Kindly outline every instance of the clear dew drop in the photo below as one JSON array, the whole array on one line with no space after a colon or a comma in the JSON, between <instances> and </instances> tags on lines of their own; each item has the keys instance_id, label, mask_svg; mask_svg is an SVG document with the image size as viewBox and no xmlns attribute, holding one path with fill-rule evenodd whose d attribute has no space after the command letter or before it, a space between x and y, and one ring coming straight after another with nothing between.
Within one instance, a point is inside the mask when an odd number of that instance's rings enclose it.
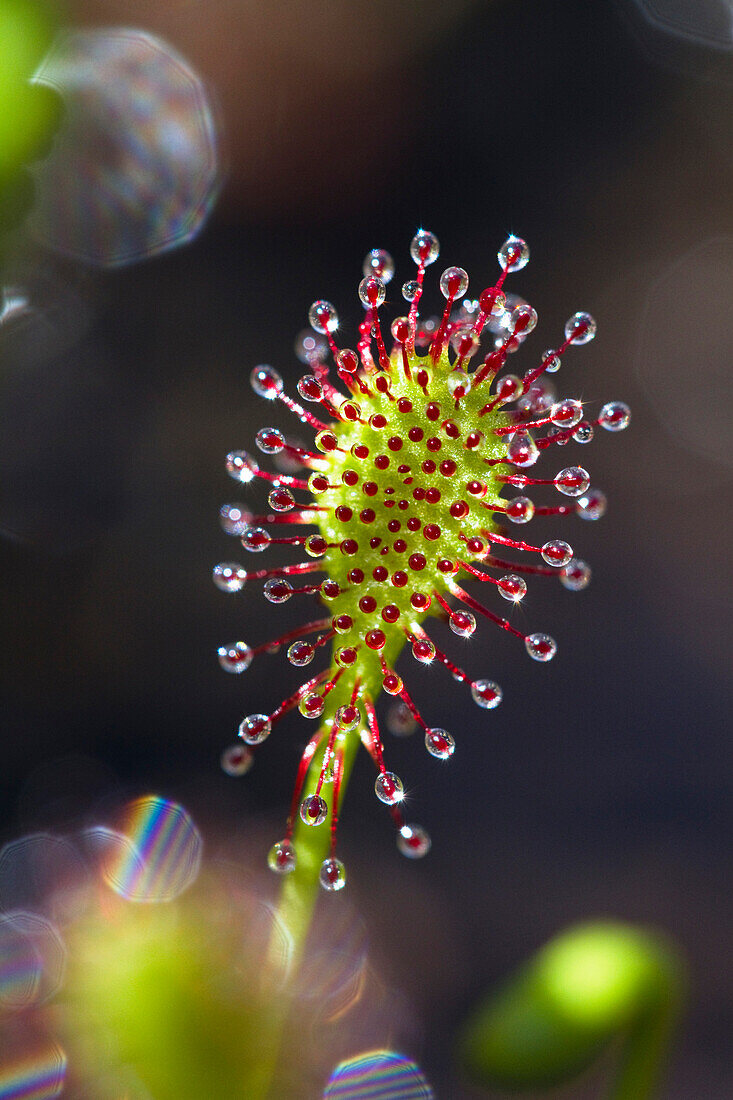
<instances>
[{"instance_id":1,"label":"clear dew drop","mask_svg":"<svg viewBox=\"0 0 733 1100\"><path fill-rule=\"evenodd\" d=\"M555 655L557 651L557 647L556 643L552 637L543 633L534 633L529 635L525 639L525 646L530 657L537 661L546 662L552 659Z\"/></svg>"},{"instance_id":2,"label":"clear dew drop","mask_svg":"<svg viewBox=\"0 0 733 1100\"><path fill-rule=\"evenodd\" d=\"M241 541L243 548L252 553L259 553L265 551L270 544L271 538L268 532L262 527L247 527L242 536Z\"/></svg>"},{"instance_id":3,"label":"clear dew drop","mask_svg":"<svg viewBox=\"0 0 733 1100\"><path fill-rule=\"evenodd\" d=\"M438 239L434 234L426 230L420 229L413 238L410 245L410 253L413 260L417 265L422 264L427 267L437 260L439 253L440 247Z\"/></svg>"},{"instance_id":4,"label":"clear dew drop","mask_svg":"<svg viewBox=\"0 0 733 1100\"><path fill-rule=\"evenodd\" d=\"M220 757L220 764L223 771L231 777L239 777L247 773L251 768L254 762L254 755L247 746L236 743L225 748Z\"/></svg>"},{"instance_id":5,"label":"clear dew drop","mask_svg":"<svg viewBox=\"0 0 733 1100\"><path fill-rule=\"evenodd\" d=\"M216 564L212 572L212 579L217 588L224 592L233 593L241 591L245 584L247 577L247 572L242 566L237 563L231 562L224 562Z\"/></svg>"},{"instance_id":6,"label":"clear dew drop","mask_svg":"<svg viewBox=\"0 0 733 1100\"><path fill-rule=\"evenodd\" d=\"M343 889L346 884L346 871L343 863L335 858L328 858L322 862L319 873L319 881L322 888L328 892L337 892Z\"/></svg>"},{"instance_id":7,"label":"clear dew drop","mask_svg":"<svg viewBox=\"0 0 733 1100\"><path fill-rule=\"evenodd\" d=\"M300 712L304 717L312 719L317 719L321 717L325 708L325 703L322 696L316 692L312 692L307 694L299 701L298 708Z\"/></svg>"},{"instance_id":8,"label":"clear dew drop","mask_svg":"<svg viewBox=\"0 0 733 1100\"><path fill-rule=\"evenodd\" d=\"M429 834L421 826L413 824L405 824L399 829L396 842L399 852L407 858L412 859L422 858L430 852L431 842Z\"/></svg>"},{"instance_id":9,"label":"clear dew drop","mask_svg":"<svg viewBox=\"0 0 733 1100\"><path fill-rule=\"evenodd\" d=\"M597 489L594 489L580 497L577 502L577 509L576 513L580 518L590 521L595 521L603 517L607 508L607 499L604 493Z\"/></svg>"},{"instance_id":10,"label":"clear dew drop","mask_svg":"<svg viewBox=\"0 0 733 1100\"><path fill-rule=\"evenodd\" d=\"M631 411L628 405L622 402L615 401L607 403L601 409L598 420L601 427L612 432L618 432L627 428L630 422L631 415Z\"/></svg>"},{"instance_id":11,"label":"clear dew drop","mask_svg":"<svg viewBox=\"0 0 733 1100\"><path fill-rule=\"evenodd\" d=\"M314 375L305 375L298 380L296 387L298 394L304 401L311 402L319 402L323 395L323 389L321 384Z\"/></svg>"},{"instance_id":12,"label":"clear dew drop","mask_svg":"<svg viewBox=\"0 0 733 1100\"><path fill-rule=\"evenodd\" d=\"M565 588L571 591L580 591L586 588L590 582L591 578L591 568L587 563L579 559L573 558L560 572L560 581Z\"/></svg>"},{"instance_id":13,"label":"clear dew drop","mask_svg":"<svg viewBox=\"0 0 733 1100\"><path fill-rule=\"evenodd\" d=\"M533 437L526 432L518 431L510 436L507 446L507 460L520 468L526 468L535 464L539 457L539 451Z\"/></svg>"},{"instance_id":14,"label":"clear dew drop","mask_svg":"<svg viewBox=\"0 0 733 1100\"><path fill-rule=\"evenodd\" d=\"M249 524L251 520L251 513L246 509L244 505L238 503L224 504L220 510L220 524L224 532L229 535L240 536Z\"/></svg>"},{"instance_id":15,"label":"clear dew drop","mask_svg":"<svg viewBox=\"0 0 733 1100\"><path fill-rule=\"evenodd\" d=\"M498 261L501 268L511 272L521 270L528 263L530 254L528 245L524 240L511 234L508 239L503 243L497 254Z\"/></svg>"},{"instance_id":16,"label":"clear dew drop","mask_svg":"<svg viewBox=\"0 0 733 1100\"><path fill-rule=\"evenodd\" d=\"M278 397L283 391L283 380L280 374L269 365L258 365L252 371L250 377L250 384L256 395L268 400L272 400Z\"/></svg>"},{"instance_id":17,"label":"clear dew drop","mask_svg":"<svg viewBox=\"0 0 733 1100\"><path fill-rule=\"evenodd\" d=\"M453 266L445 269L441 275L439 283L441 292L446 299L454 299L464 294L468 288L469 278L467 272L462 268Z\"/></svg>"},{"instance_id":18,"label":"clear dew drop","mask_svg":"<svg viewBox=\"0 0 733 1100\"><path fill-rule=\"evenodd\" d=\"M296 667L304 667L311 663L315 655L315 650L313 646L306 642L302 641L294 641L287 650L287 658L290 664Z\"/></svg>"},{"instance_id":19,"label":"clear dew drop","mask_svg":"<svg viewBox=\"0 0 733 1100\"><path fill-rule=\"evenodd\" d=\"M298 360L307 365L325 360L328 353L328 344L323 336L308 329L304 329L297 335L294 345L294 350Z\"/></svg>"},{"instance_id":20,"label":"clear dew drop","mask_svg":"<svg viewBox=\"0 0 733 1100\"><path fill-rule=\"evenodd\" d=\"M561 368L561 359L553 349L547 349L543 354L543 361L545 364L545 372L550 373L556 373Z\"/></svg>"},{"instance_id":21,"label":"clear dew drop","mask_svg":"<svg viewBox=\"0 0 733 1100\"><path fill-rule=\"evenodd\" d=\"M389 252L382 249L374 248L366 256L364 260L362 270L365 277L372 275L380 279L386 284L390 282L394 275L395 267L393 259Z\"/></svg>"},{"instance_id":22,"label":"clear dew drop","mask_svg":"<svg viewBox=\"0 0 733 1100\"><path fill-rule=\"evenodd\" d=\"M533 503L528 497L516 497L509 501L506 506L506 514L508 519L515 524L523 524L527 523L534 517L535 508Z\"/></svg>"},{"instance_id":23,"label":"clear dew drop","mask_svg":"<svg viewBox=\"0 0 733 1100\"><path fill-rule=\"evenodd\" d=\"M281 487L274 487L268 495L268 501L269 505L275 512L282 513L290 511L294 508L296 503L294 495L289 489Z\"/></svg>"},{"instance_id":24,"label":"clear dew drop","mask_svg":"<svg viewBox=\"0 0 733 1100\"><path fill-rule=\"evenodd\" d=\"M512 330L516 330L516 335L523 339L535 329L538 321L538 317L537 313L532 306L527 303L523 303L515 308L511 314L511 326Z\"/></svg>"},{"instance_id":25,"label":"clear dew drop","mask_svg":"<svg viewBox=\"0 0 733 1100\"><path fill-rule=\"evenodd\" d=\"M277 842L272 846L268 854L267 860L269 868L277 874L285 875L290 873L296 869L296 853L293 845L289 840L285 839Z\"/></svg>"},{"instance_id":26,"label":"clear dew drop","mask_svg":"<svg viewBox=\"0 0 733 1100\"><path fill-rule=\"evenodd\" d=\"M259 471L259 467L257 461L245 451L233 451L228 454L226 458L226 470L230 477L242 483L248 483L252 481Z\"/></svg>"},{"instance_id":27,"label":"clear dew drop","mask_svg":"<svg viewBox=\"0 0 733 1100\"><path fill-rule=\"evenodd\" d=\"M463 370L454 370L448 376L446 383L446 387L453 398L458 394L463 395L468 394L471 388L471 379Z\"/></svg>"},{"instance_id":28,"label":"clear dew drop","mask_svg":"<svg viewBox=\"0 0 733 1100\"><path fill-rule=\"evenodd\" d=\"M576 497L580 496L587 491L590 483L590 476L584 468L575 466L565 468L556 475L555 481L555 485L558 491L567 496L572 497Z\"/></svg>"},{"instance_id":29,"label":"clear dew drop","mask_svg":"<svg viewBox=\"0 0 733 1100\"><path fill-rule=\"evenodd\" d=\"M238 641L218 647L218 662L224 671L234 674L240 674L248 669L253 659L253 650L243 641Z\"/></svg>"},{"instance_id":30,"label":"clear dew drop","mask_svg":"<svg viewBox=\"0 0 733 1100\"><path fill-rule=\"evenodd\" d=\"M334 306L329 302L325 300L318 300L311 305L308 314L308 319L311 326L315 332L322 334L329 332L334 332L338 327L339 321L337 312Z\"/></svg>"},{"instance_id":31,"label":"clear dew drop","mask_svg":"<svg viewBox=\"0 0 733 1100\"><path fill-rule=\"evenodd\" d=\"M498 582L498 589L501 596L511 602L517 603L521 601L526 594L527 588L526 582L519 576L515 574L508 574L501 577Z\"/></svg>"},{"instance_id":32,"label":"clear dew drop","mask_svg":"<svg viewBox=\"0 0 733 1100\"><path fill-rule=\"evenodd\" d=\"M404 799L404 789L402 781L395 773L386 771L378 776L375 782L375 792L378 799L387 805L395 805Z\"/></svg>"},{"instance_id":33,"label":"clear dew drop","mask_svg":"<svg viewBox=\"0 0 733 1100\"><path fill-rule=\"evenodd\" d=\"M384 282L372 274L361 280L358 289L358 294L361 302L365 309L373 308L377 308L383 304L386 296L386 288Z\"/></svg>"},{"instance_id":34,"label":"clear dew drop","mask_svg":"<svg viewBox=\"0 0 733 1100\"><path fill-rule=\"evenodd\" d=\"M452 632L460 637L467 638L471 636L476 630L476 621L475 617L472 613L461 610L450 615L449 620L449 626Z\"/></svg>"},{"instance_id":35,"label":"clear dew drop","mask_svg":"<svg viewBox=\"0 0 733 1100\"><path fill-rule=\"evenodd\" d=\"M281 604L287 602L293 594L293 589L290 583L284 578L275 578L267 581L263 587L263 595L268 602L275 604Z\"/></svg>"},{"instance_id":36,"label":"clear dew drop","mask_svg":"<svg viewBox=\"0 0 733 1100\"><path fill-rule=\"evenodd\" d=\"M257 432L255 439L257 447L261 452L269 455L278 453L282 451L285 445L285 440L283 434L277 429L273 427L264 427Z\"/></svg>"},{"instance_id":37,"label":"clear dew drop","mask_svg":"<svg viewBox=\"0 0 733 1100\"><path fill-rule=\"evenodd\" d=\"M270 735L272 728L269 717L265 714L257 713L245 717L240 724L239 729L239 735L246 744L251 745L257 745L261 743Z\"/></svg>"},{"instance_id":38,"label":"clear dew drop","mask_svg":"<svg viewBox=\"0 0 733 1100\"><path fill-rule=\"evenodd\" d=\"M358 707L349 704L338 707L335 713L335 723L344 731L349 732L357 728L361 720L361 714Z\"/></svg>"},{"instance_id":39,"label":"clear dew drop","mask_svg":"<svg viewBox=\"0 0 733 1100\"><path fill-rule=\"evenodd\" d=\"M493 709L500 705L503 697L503 693L501 687L493 681L486 679L482 679L473 682L471 685L471 694L474 701L477 705L483 709Z\"/></svg>"},{"instance_id":40,"label":"clear dew drop","mask_svg":"<svg viewBox=\"0 0 733 1100\"><path fill-rule=\"evenodd\" d=\"M418 295L420 288L420 284L415 280L408 280L403 284L401 293L405 300L411 303Z\"/></svg>"},{"instance_id":41,"label":"clear dew drop","mask_svg":"<svg viewBox=\"0 0 733 1100\"><path fill-rule=\"evenodd\" d=\"M565 399L554 404L551 409L550 414L550 418L554 424L562 428L570 428L575 426L582 418L583 411L582 405L579 401L572 399Z\"/></svg>"},{"instance_id":42,"label":"clear dew drop","mask_svg":"<svg viewBox=\"0 0 733 1100\"><path fill-rule=\"evenodd\" d=\"M441 760L446 760L453 755L455 747L455 741L451 734L440 728L432 728L427 731L425 735L425 745L428 752L434 757Z\"/></svg>"},{"instance_id":43,"label":"clear dew drop","mask_svg":"<svg viewBox=\"0 0 733 1100\"><path fill-rule=\"evenodd\" d=\"M580 311L574 314L566 323L564 330L566 338L573 344L579 345L586 344L594 338L597 330L597 324L593 317L588 313Z\"/></svg>"},{"instance_id":44,"label":"clear dew drop","mask_svg":"<svg viewBox=\"0 0 733 1100\"><path fill-rule=\"evenodd\" d=\"M594 437L594 428L588 421L581 421L575 429L572 437L574 441L582 445L590 443Z\"/></svg>"},{"instance_id":45,"label":"clear dew drop","mask_svg":"<svg viewBox=\"0 0 733 1100\"><path fill-rule=\"evenodd\" d=\"M549 565L556 567L566 566L572 557L573 552L571 546L563 540L550 540L543 545L541 549L541 555L544 561Z\"/></svg>"},{"instance_id":46,"label":"clear dew drop","mask_svg":"<svg viewBox=\"0 0 733 1100\"><path fill-rule=\"evenodd\" d=\"M317 826L323 823L327 817L328 807L326 801L320 795L312 794L304 798L300 806L300 816L302 821L309 826Z\"/></svg>"}]
</instances>

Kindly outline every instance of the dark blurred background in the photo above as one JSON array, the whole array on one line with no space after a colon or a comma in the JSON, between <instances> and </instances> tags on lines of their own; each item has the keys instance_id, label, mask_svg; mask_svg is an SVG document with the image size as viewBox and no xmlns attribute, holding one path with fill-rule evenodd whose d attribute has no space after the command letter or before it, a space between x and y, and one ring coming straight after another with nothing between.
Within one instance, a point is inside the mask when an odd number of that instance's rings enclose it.
<instances>
[{"instance_id":1,"label":"dark blurred background","mask_svg":"<svg viewBox=\"0 0 733 1100\"><path fill-rule=\"evenodd\" d=\"M465 648L464 667L503 684L503 706L484 716L457 687L410 668L415 697L433 723L453 730L460 748L449 768L438 768L415 740L390 738L389 759L412 793L412 814L434 837L429 860L405 866L374 797L367 759L357 765L345 804L341 841L352 901L364 914L375 959L413 1006L423 1032L412 1048L442 1097L473 1096L453 1075L454 1029L477 998L564 924L605 914L659 926L676 938L689 959L692 995L664 1096L715 1100L731 1094L730 729L730 504L733 491L730 312L733 299L733 43L713 4L519 0L466 3L136 3L70 2L68 25L126 24L160 34L200 75L216 100L223 187L212 217L189 246L110 270L75 259L30 231L18 231L6 260L5 283L30 288L30 309L1 327L0 532L4 722L0 766L3 839L44 828L68 830L95 818L112 799L153 789L186 804L209 845L255 864L281 832L304 728L297 717L284 722L248 776L236 780L220 772L219 758L243 714L270 708L289 674L283 657L261 658L244 677L227 677L217 666L216 647L238 636L255 645L297 619L297 609L268 607L254 584L237 597L223 597L209 581L214 562L246 556L219 528L218 509L226 501L265 499L226 478L222 460L230 448L251 448L258 426L289 423L249 391L249 370L263 360L278 367L291 389L303 370L292 350L310 302L322 296L338 305L346 345L355 343L361 258L373 246L391 250L398 268L389 298L402 313L399 285L413 274L408 241L422 224L442 240L439 267L462 264L477 291L496 278L496 248L511 231L528 239L533 259L510 285L539 311L539 331L517 357L522 370L535 363L576 308L592 311L600 326L596 342L567 356L554 382L559 392L595 403L622 398L633 407L631 430L553 458L581 462L610 497L608 516L597 525L571 520L534 520L532 537L565 537L595 571L590 589L575 596L553 584L533 583L520 618L555 635L561 650L551 666L537 666L488 623ZM566 1094L590 1099L601 1090L597 1074Z\"/></svg>"}]
</instances>

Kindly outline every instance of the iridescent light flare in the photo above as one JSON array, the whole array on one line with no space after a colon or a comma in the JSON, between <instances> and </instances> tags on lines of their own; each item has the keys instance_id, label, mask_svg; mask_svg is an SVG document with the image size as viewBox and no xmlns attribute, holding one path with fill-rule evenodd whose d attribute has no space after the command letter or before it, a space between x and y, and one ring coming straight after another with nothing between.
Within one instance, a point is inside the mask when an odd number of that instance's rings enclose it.
<instances>
[{"instance_id":1,"label":"iridescent light flare","mask_svg":"<svg viewBox=\"0 0 733 1100\"><path fill-rule=\"evenodd\" d=\"M340 1063L333 1072L323 1094L323 1100L364 1100L368 1097L374 1100L434 1100L434 1092L416 1063L396 1052L381 1050L363 1054Z\"/></svg>"},{"instance_id":2,"label":"iridescent light flare","mask_svg":"<svg viewBox=\"0 0 733 1100\"><path fill-rule=\"evenodd\" d=\"M116 267L152 257L193 240L205 224L219 189L220 172L215 123L210 96L202 80L189 63L164 41L142 30L123 28L75 29L60 35L36 74L35 81L59 91L65 105L63 121L49 157L33 166L38 200L29 223L36 237L61 253L95 266Z\"/></svg>"},{"instance_id":3,"label":"iridescent light flare","mask_svg":"<svg viewBox=\"0 0 733 1100\"><path fill-rule=\"evenodd\" d=\"M173 900L195 881L200 868L202 849L201 837L190 816L181 805L158 796L145 796L129 804L118 829L95 827L87 831L87 841L99 855L102 874L108 886L118 894L130 901L145 902L163 902Z\"/></svg>"},{"instance_id":4,"label":"iridescent light flare","mask_svg":"<svg viewBox=\"0 0 733 1100\"><path fill-rule=\"evenodd\" d=\"M520 376L503 370L538 323L533 307L503 290L508 273L521 270L530 258L525 241L511 236L498 251L500 278L473 299L466 298L470 277L461 267L447 267L438 280L446 302L442 317L420 318L419 309L426 269L440 254L436 236L421 229L409 247L418 273L402 287L407 312L385 327L379 316L395 266L384 250L372 250L365 259L358 297L365 312L355 350L337 345L338 313L330 302L319 298L307 313L314 333L299 337L295 352L310 370L296 383L300 402L286 394L282 377L271 365L256 365L249 378L257 396L283 404L315 437L312 449L269 426L257 433L256 444L262 455L288 456L303 472L269 472L247 451L230 452L225 467L237 483L266 482L269 508L239 528L242 512L223 527L257 558L272 545L295 549L303 561L251 570L228 560L214 567L214 582L222 592L237 593L250 582L263 581L265 600L274 605L318 597L321 610L306 614L301 625L260 643L228 642L218 650L224 670L240 672L264 655L283 650L294 668L308 667L307 677L270 714L258 711L242 718L238 733L254 755L291 709L314 721L316 730L302 753L284 836L271 850L269 864L279 875L297 874L300 842L309 845L308 866L313 866L316 830L321 830L319 883L330 894L344 889L347 871L335 853L340 794L360 742L376 767L375 794L396 825L398 850L411 860L426 855L432 845L427 831L403 818L404 781L387 767L375 704L380 692L399 700L402 710L390 720L401 733L420 727L427 752L437 761L450 761L463 736L426 723L394 665L405 646L417 662L444 671L466 688L483 712L499 706L503 689L490 678L472 678L434 643L427 623L439 617L464 646L490 623L518 639L531 659L543 665L554 658L558 646L548 633L518 628L515 609L529 589L525 577L554 576L571 592L586 587L591 571L565 540L553 538L537 544L511 532L537 515L598 519L606 499L592 487L586 468L563 461L541 477L534 470L545 451L590 441L598 427L614 433L629 425L629 409L621 402L608 402L591 421L579 400L557 399L542 375L557 372L566 351L594 339L597 325L589 313L577 312L566 322L563 338ZM533 490L556 492L553 503L537 503L524 494ZM495 598L495 610L468 591L476 583ZM318 671L318 656L330 652L330 666ZM329 373L329 355L342 389Z\"/></svg>"}]
</instances>

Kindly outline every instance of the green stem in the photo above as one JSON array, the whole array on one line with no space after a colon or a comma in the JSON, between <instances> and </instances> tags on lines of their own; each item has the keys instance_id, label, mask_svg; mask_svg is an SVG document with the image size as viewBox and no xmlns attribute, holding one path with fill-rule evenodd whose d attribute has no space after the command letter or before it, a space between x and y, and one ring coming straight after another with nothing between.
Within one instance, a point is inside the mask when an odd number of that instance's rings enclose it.
<instances>
[{"instance_id":1,"label":"green stem","mask_svg":"<svg viewBox=\"0 0 733 1100\"><path fill-rule=\"evenodd\" d=\"M616 1078L609 1094L609 1100L646 1100L656 1095L674 1031L680 1014L683 997L683 981L679 959L661 946L658 952L657 988L646 1012L642 1013L630 1031L622 1050Z\"/></svg>"}]
</instances>

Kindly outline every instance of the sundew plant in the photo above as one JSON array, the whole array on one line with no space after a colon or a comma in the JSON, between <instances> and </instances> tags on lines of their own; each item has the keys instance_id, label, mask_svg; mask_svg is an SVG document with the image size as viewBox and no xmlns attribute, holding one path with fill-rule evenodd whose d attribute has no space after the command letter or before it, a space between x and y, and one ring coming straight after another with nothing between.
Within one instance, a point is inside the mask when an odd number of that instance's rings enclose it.
<instances>
[{"instance_id":1,"label":"sundew plant","mask_svg":"<svg viewBox=\"0 0 733 1100\"><path fill-rule=\"evenodd\" d=\"M500 628L519 642L531 659L544 664L555 656L557 645L548 632L519 630L499 609L522 601L532 577L555 577L570 592L585 588L591 571L563 538L536 545L521 536L535 514L598 520L607 504L582 465L568 465L546 476L534 476L541 456L569 443L588 445L598 427L616 433L629 425L629 406L612 400L590 417L576 398L553 399L543 376L559 371L563 355L594 338L597 324L587 312L576 312L565 324L563 338L521 376L504 369L538 323L533 306L505 289L506 277L528 264L529 247L513 235L498 249L499 278L474 299L467 296L469 277L461 267L447 267L438 280L446 304L441 318L420 317L425 272L439 257L439 242L433 233L420 229L409 246L417 273L401 287L407 313L392 320L388 333L379 315L395 268L390 254L378 248L367 254L358 291L364 311L356 350L339 345L339 319L333 304L319 299L309 309L310 326L297 348L309 371L296 383L300 402L286 393L281 375L268 364L254 367L250 384L259 397L284 404L315 435L312 450L298 445L274 427L263 427L256 435L257 450L281 463L280 471L261 468L259 459L242 450L227 455L227 473L239 483L266 482L269 510L256 515L234 504L222 508L222 524L254 556L274 546L291 546L298 559L291 564L252 570L232 561L217 564L212 577L222 592L237 593L250 581L264 581L264 598L273 606L295 599L311 607L297 628L252 644L241 640L221 646L218 659L228 673L243 673L255 658L285 650L290 665L308 670L302 683L269 712L246 715L224 766L244 772L285 714L295 709L315 727L301 755L284 832L269 852L269 866L285 879L280 913L293 938L297 958L318 890L341 891L348 876L337 850L337 820L355 754L361 744L375 762L375 795L395 821L398 849L409 859L424 857L431 846L426 830L403 817L403 781L389 768L376 709L381 692L400 701L408 718L422 729L426 751L438 762L449 761L457 747L452 732L431 725L418 709L395 666L402 649L466 687L482 712L499 706L503 691L491 678L472 679L431 639L431 621L442 618L460 640ZM548 488L560 493L560 502L544 503ZM326 668L312 669L327 652Z\"/></svg>"}]
</instances>

